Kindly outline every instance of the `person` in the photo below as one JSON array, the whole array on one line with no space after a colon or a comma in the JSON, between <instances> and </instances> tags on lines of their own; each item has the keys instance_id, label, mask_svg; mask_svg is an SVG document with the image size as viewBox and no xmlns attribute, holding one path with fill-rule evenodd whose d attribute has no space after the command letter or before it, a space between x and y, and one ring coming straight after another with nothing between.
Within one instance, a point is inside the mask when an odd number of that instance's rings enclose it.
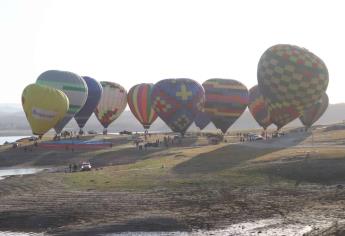
<instances>
[{"instance_id":1,"label":"person","mask_svg":"<svg viewBox=\"0 0 345 236\"><path fill-rule=\"evenodd\" d=\"M71 174L72 170L72 164L69 164L69 171Z\"/></svg>"},{"instance_id":2,"label":"person","mask_svg":"<svg viewBox=\"0 0 345 236\"><path fill-rule=\"evenodd\" d=\"M74 163L73 166L73 172L76 172L77 170L77 164Z\"/></svg>"}]
</instances>

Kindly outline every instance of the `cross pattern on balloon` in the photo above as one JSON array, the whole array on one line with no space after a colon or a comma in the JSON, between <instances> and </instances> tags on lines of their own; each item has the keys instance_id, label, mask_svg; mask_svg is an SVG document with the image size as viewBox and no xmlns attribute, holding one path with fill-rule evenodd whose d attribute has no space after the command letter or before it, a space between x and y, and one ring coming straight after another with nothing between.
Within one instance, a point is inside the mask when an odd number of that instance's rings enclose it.
<instances>
[{"instance_id":1,"label":"cross pattern on balloon","mask_svg":"<svg viewBox=\"0 0 345 236\"><path fill-rule=\"evenodd\" d=\"M188 90L185 84L182 84L181 86L181 90L178 92L176 92L176 96L181 98L181 100L186 101L190 98L188 97L192 97L192 95L193 95L191 91Z\"/></svg>"}]
</instances>

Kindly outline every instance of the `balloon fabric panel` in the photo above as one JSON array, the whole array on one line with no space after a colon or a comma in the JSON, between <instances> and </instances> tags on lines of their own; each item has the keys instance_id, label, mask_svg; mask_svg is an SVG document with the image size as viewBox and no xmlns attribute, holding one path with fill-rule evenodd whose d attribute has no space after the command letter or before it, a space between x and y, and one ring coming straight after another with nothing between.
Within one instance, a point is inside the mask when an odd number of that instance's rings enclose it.
<instances>
[{"instance_id":1,"label":"balloon fabric panel","mask_svg":"<svg viewBox=\"0 0 345 236\"><path fill-rule=\"evenodd\" d=\"M180 132L183 136L189 126L193 123L196 113L202 110L205 98L204 97L204 91L201 85L193 80L189 79L166 79L160 81L154 85L153 91L151 97L154 110L156 111L158 115L174 132Z\"/></svg>"},{"instance_id":2,"label":"balloon fabric panel","mask_svg":"<svg viewBox=\"0 0 345 236\"><path fill-rule=\"evenodd\" d=\"M100 83L91 77L83 76L82 79L86 82L88 89L88 94L87 99L84 105L74 117L79 127L79 128L83 128L90 117L96 108L100 100L102 92L102 87Z\"/></svg>"},{"instance_id":3,"label":"balloon fabric panel","mask_svg":"<svg viewBox=\"0 0 345 236\"><path fill-rule=\"evenodd\" d=\"M328 83L328 73L327 68L323 61L315 55L303 48L290 45L275 45L267 50L260 59L258 66L258 83L260 90L267 102L272 122L280 128L301 115L304 110L309 108L317 101L321 98L322 94L326 90Z\"/></svg>"}]
</instances>

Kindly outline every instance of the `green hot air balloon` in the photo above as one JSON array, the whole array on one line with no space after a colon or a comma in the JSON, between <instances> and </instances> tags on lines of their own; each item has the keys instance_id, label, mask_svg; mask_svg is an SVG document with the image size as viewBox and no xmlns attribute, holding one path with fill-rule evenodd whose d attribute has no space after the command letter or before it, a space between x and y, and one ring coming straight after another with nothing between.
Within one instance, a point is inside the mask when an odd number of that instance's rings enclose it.
<instances>
[{"instance_id":1,"label":"green hot air balloon","mask_svg":"<svg viewBox=\"0 0 345 236\"><path fill-rule=\"evenodd\" d=\"M300 118L300 120L302 123L306 128L307 129L309 128L323 115L327 108L329 104L329 100L327 95L325 92L322 97L310 108L304 111Z\"/></svg>"},{"instance_id":2,"label":"green hot air balloon","mask_svg":"<svg viewBox=\"0 0 345 236\"><path fill-rule=\"evenodd\" d=\"M85 103L88 95L88 88L84 80L79 76L73 73L65 71L50 70L42 73L37 79L36 84L42 85L50 87L61 90L65 93L69 100L69 108L65 116L56 124L54 128L57 134L61 133L62 130L69 121L73 118L76 113L78 113Z\"/></svg>"},{"instance_id":3,"label":"green hot air balloon","mask_svg":"<svg viewBox=\"0 0 345 236\"><path fill-rule=\"evenodd\" d=\"M319 100L327 88L329 79L327 67L321 59L307 50L298 46L286 45L281 44L273 46L266 50L259 60L257 74L259 88L267 103L271 120L279 129L288 123L302 115L304 110L308 109Z\"/></svg>"}]
</instances>

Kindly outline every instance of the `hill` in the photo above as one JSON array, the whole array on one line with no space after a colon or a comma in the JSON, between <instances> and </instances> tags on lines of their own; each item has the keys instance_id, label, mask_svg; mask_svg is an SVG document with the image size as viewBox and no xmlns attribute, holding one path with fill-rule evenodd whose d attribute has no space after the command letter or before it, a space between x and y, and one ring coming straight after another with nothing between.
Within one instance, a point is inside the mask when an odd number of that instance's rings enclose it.
<instances>
[{"instance_id":1,"label":"hill","mask_svg":"<svg viewBox=\"0 0 345 236\"><path fill-rule=\"evenodd\" d=\"M17 104L0 104L0 125L1 135L22 134L30 134L30 128L28 123L22 110L21 105ZM125 110L118 119L109 126L109 132L118 132L123 130L138 131L143 131L142 127L129 110ZM324 125L342 122L345 120L345 103L341 103L339 104L331 104L325 113L315 125ZM252 129L260 128L257 124L248 110L246 110L243 115L239 118L231 128L231 130ZM102 127L93 114L86 126L86 130L91 130L102 131ZM152 126L150 130L153 131L169 131L169 129L162 120L158 119ZM79 130L76 123L73 119L67 126L68 129ZM292 127L301 126L301 122L297 119L288 125L288 127ZM206 129L210 131L216 129L211 123ZM191 125L190 130L198 131L199 129L195 125Z\"/></svg>"}]
</instances>

